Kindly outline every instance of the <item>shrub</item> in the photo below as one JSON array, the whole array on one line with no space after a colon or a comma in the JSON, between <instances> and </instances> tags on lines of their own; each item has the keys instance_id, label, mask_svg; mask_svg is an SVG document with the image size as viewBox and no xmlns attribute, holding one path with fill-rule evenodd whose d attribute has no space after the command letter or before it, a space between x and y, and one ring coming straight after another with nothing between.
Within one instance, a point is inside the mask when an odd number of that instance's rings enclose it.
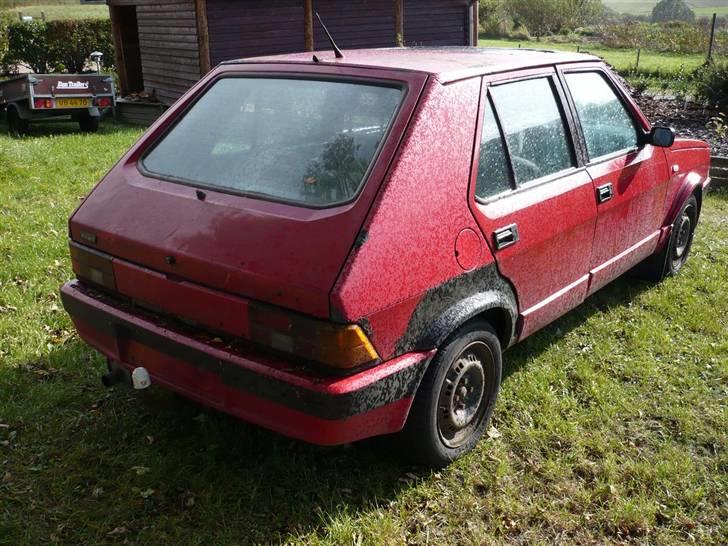
<instances>
[{"instance_id":1,"label":"shrub","mask_svg":"<svg viewBox=\"0 0 728 546\"><path fill-rule=\"evenodd\" d=\"M82 72L90 53L97 50L104 54L104 60L108 67L113 63L113 46L110 21L106 19L86 19L82 20L60 20L48 22L37 21L25 22L13 22L8 27L8 46L4 56L0 60L5 65L25 64L35 72L47 72L55 70L66 70L72 72Z\"/></svg>"},{"instance_id":2,"label":"shrub","mask_svg":"<svg viewBox=\"0 0 728 546\"><path fill-rule=\"evenodd\" d=\"M694 76L696 83L696 88L698 96L707 101L712 105L716 105L724 112L728 112L728 62L722 63L710 63L697 70Z\"/></svg>"},{"instance_id":3,"label":"shrub","mask_svg":"<svg viewBox=\"0 0 728 546\"><path fill-rule=\"evenodd\" d=\"M2 60L5 56L7 52L8 48L8 30L10 23L14 20L10 13L4 11L0 11L0 72L2 72Z\"/></svg>"},{"instance_id":4,"label":"shrub","mask_svg":"<svg viewBox=\"0 0 728 546\"><path fill-rule=\"evenodd\" d=\"M109 64L113 63L113 53L112 46L111 25L109 19L86 19L84 20L57 20L47 23L47 33L48 45L51 50L53 59L56 65L61 64L70 72L82 72L91 52L96 51L103 53L105 63Z\"/></svg>"},{"instance_id":5,"label":"shrub","mask_svg":"<svg viewBox=\"0 0 728 546\"><path fill-rule=\"evenodd\" d=\"M31 21L29 22L12 22L8 28L8 44L7 51L3 60L3 65L12 65L23 64L31 68L34 72L43 73L49 71L53 64L51 52L48 46L46 32L46 23L39 21Z\"/></svg>"}]
</instances>

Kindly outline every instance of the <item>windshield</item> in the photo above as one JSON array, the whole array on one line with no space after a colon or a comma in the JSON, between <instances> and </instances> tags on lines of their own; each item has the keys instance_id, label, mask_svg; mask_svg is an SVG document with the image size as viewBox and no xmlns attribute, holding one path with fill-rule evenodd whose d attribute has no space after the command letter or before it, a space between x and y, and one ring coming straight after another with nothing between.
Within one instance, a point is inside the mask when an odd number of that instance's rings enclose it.
<instances>
[{"instance_id":1,"label":"windshield","mask_svg":"<svg viewBox=\"0 0 728 546\"><path fill-rule=\"evenodd\" d=\"M143 159L143 167L152 174L224 190L319 206L349 201L357 192L401 101L404 91L399 87L349 82L302 79L230 77L218 80Z\"/></svg>"}]
</instances>

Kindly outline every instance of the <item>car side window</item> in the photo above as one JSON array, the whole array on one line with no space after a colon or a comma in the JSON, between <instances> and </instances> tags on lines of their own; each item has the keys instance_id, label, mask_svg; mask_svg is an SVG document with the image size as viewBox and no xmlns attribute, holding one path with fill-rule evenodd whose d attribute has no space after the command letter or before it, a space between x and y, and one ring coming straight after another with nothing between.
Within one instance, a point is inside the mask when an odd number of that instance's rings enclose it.
<instances>
[{"instance_id":1,"label":"car side window","mask_svg":"<svg viewBox=\"0 0 728 546\"><path fill-rule=\"evenodd\" d=\"M511 179L503 137L497 124L492 105L490 100L486 98L486 104L484 109L483 124L480 147L480 158L478 168L476 188L476 196L483 199L499 194L512 188Z\"/></svg>"},{"instance_id":2,"label":"car side window","mask_svg":"<svg viewBox=\"0 0 728 546\"><path fill-rule=\"evenodd\" d=\"M606 80L604 75L598 72L577 72L565 74L565 78L576 108L587 148L588 155L590 160L615 153L620 151L632 149L638 146L638 138L636 128L632 118L622 102Z\"/></svg>"},{"instance_id":3,"label":"car side window","mask_svg":"<svg viewBox=\"0 0 728 546\"><path fill-rule=\"evenodd\" d=\"M576 165L567 134L567 130L554 88L550 77L542 77L494 86L490 89L506 139L517 184L521 184L565 170Z\"/></svg>"}]
</instances>

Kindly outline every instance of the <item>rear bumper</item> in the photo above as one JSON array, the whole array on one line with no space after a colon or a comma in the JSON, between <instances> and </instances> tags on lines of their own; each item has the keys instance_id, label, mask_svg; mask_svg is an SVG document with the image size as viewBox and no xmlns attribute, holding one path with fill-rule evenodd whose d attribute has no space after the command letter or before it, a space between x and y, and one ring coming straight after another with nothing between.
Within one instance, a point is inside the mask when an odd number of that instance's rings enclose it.
<instances>
[{"instance_id":1,"label":"rear bumper","mask_svg":"<svg viewBox=\"0 0 728 546\"><path fill-rule=\"evenodd\" d=\"M111 299L72 280L60 289L63 305L71 317L81 338L108 358L130 369L140 366L147 368L154 382L201 403L294 438L321 445L335 445L402 430L417 387L433 352L410 353L348 377L315 376L310 370L226 345L197 332L166 323L157 317Z\"/></svg>"}]
</instances>

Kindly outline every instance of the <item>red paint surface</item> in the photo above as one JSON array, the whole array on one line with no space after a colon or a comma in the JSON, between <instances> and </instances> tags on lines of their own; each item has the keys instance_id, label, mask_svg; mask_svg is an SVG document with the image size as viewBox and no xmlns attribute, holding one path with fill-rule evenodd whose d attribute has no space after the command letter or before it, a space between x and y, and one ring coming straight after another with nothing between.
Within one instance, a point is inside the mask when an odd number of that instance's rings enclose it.
<instances>
[{"instance_id":1,"label":"red paint surface","mask_svg":"<svg viewBox=\"0 0 728 546\"><path fill-rule=\"evenodd\" d=\"M71 237L81 243L80 231L97 233L96 248L115 256L216 289L253 298L322 317L329 317L329 294L397 148L399 136L406 128L426 77L422 74L386 71L338 70L313 65L306 67L255 64L219 67L171 108L109 173L71 218ZM384 146L360 195L350 204L321 210L311 209L206 190L206 200L197 200L195 188L142 175L135 165L143 151L159 137L198 92L223 75L269 71L318 74L336 72L353 78L370 77L400 81L406 84L409 90L391 130L393 135ZM164 260L169 255L175 255L176 263L172 266Z\"/></svg>"},{"instance_id":2,"label":"red paint surface","mask_svg":"<svg viewBox=\"0 0 728 546\"><path fill-rule=\"evenodd\" d=\"M394 432L402 428L412 401L410 396L365 413L338 420L324 419L287 407L224 384L219 375L196 367L185 361L165 354L133 339L124 339L123 347L115 337L100 332L95 326L74 317L74 324L81 338L111 359L131 369L140 366L147 368L154 382L192 398L199 402L284 434L310 442L325 445L344 443L370 436ZM213 347L163 328L127 312L108 306L81 293L70 283L63 287L64 295L101 309L110 316L117 317L169 339L184 346L204 351L215 357L253 371L262 377L285 382L296 387L334 397L354 392L431 357L433 352L411 353L351 376L322 378L321 376L303 374L300 367L294 370L284 363L273 366L262 363L260 357L254 360Z\"/></svg>"},{"instance_id":3,"label":"red paint surface","mask_svg":"<svg viewBox=\"0 0 728 546\"><path fill-rule=\"evenodd\" d=\"M391 305L420 295L463 272L455 256L453 245L458 235L464 228L477 229L466 199L480 85L478 78L444 86L434 81L429 85L389 175L365 224L368 234L367 242L350 256L332 294L332 305L348 319L376 314ZM481 265L489 260L484 254Z\"/></svg>"},{"instance_id":4,"label":"red paint surface","mask_svg":"<svg viewBox=\"0 0 728 546\"><path fill-rule=\"evenodd\" d=\"M483 244L480 236L473 230L468 228L461 231L458 235L455 245L455 255L458 263L465 272L473 269L481 262L483 251Z\"/></svg>"},{"instance_id":5,"label":"red paint surface","mask_svg":"<svg viewBox=\"0 0 728 546\"><path fill-rule=\"evenodd\" d=\"M589 294L594 292L647 257L654 250L654 246L637 244L656 234L662 225L662 213L669 177L663 151L648 145L635 152L593 165L587 169L594 181L594 192L597 187L608 183L612 184L614 195L610 201L598 204L598 219L594 236L590 269L594 277L589 288Z\"/></svg>"}]
</instances>

